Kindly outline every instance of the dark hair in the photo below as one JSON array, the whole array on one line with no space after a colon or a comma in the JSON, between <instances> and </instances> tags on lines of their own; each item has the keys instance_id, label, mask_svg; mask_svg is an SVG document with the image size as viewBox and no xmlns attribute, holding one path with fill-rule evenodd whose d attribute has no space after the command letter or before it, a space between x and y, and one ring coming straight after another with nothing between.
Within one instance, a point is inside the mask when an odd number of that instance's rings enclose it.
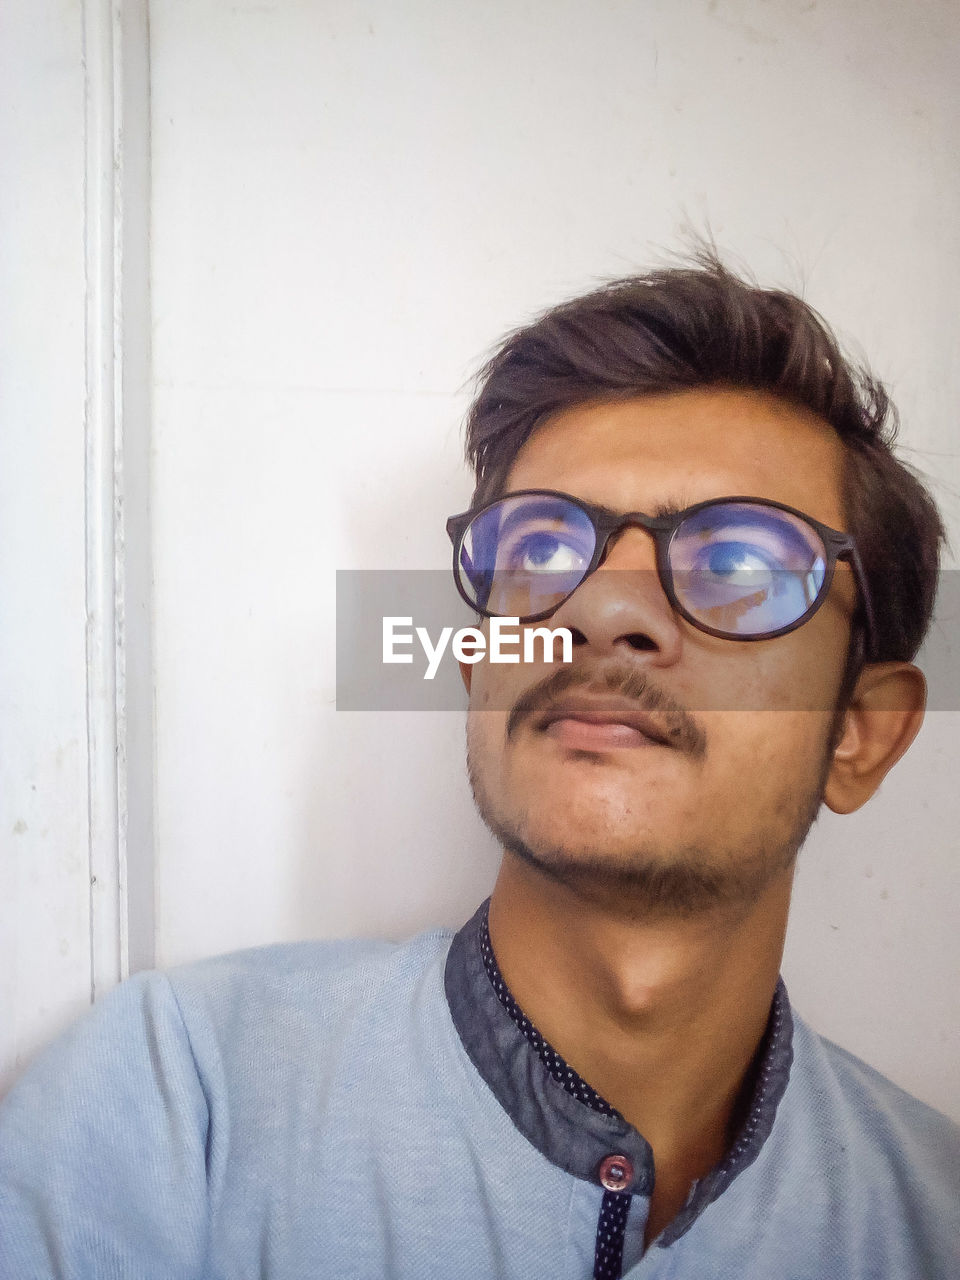
<instances>
[{"instance_id":1,"label":"dark hair","mask_svg":"<svg viewBox=\"0 0 960 1280\"><path fill-rule=\"evenodd\" d=\"M508 336L480 373L478 390L466 420L466 451L476 476L474 506L498 496L517 453L537 427L562 410L578 404L723 385L762 390L816 413L834 428L846 448L841 493L847 527L856 540L871 595L876 625L875 645L867 661L909 660L916 655L932 616L943 527L935 503L915 473L892 452L899 419L882 383L865 367L846 359L828 325L808 304L790 292L760 288L726 269L712 248L702 248L688 264L617 280L554 308Z\"/></svg>"}]
</instances>

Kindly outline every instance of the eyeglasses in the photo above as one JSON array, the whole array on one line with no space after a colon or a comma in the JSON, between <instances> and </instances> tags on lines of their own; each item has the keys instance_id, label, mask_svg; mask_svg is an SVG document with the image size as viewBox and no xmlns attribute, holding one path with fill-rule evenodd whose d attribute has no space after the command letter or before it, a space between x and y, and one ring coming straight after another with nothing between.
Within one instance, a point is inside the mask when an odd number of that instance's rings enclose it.
<instances>
[{"instance_id":1,"label":"eyeglasses","mask_svg":"<svg viewBox=\"0 0 960 1280\"><path fill-rule=\"evenodd\" d=\"M829 592L838 558L849 561L859 590L869 654L876 627L863 568L853 538L783 504L754 497L725 497L701 502L674 513L654 517L638 512L620 514L553 490L526 490L509 494L479 508L449 518L446 527L453 544L453 570L458 591L467 604L484 616L516 617L522 622L535 622L550 617L603 562L614 537L631 526L646 529L655 541L658 579L673 608L697 629L718 637L740 640L771 639L802 626L822 605Z\"/></svg>"}]
</instances>

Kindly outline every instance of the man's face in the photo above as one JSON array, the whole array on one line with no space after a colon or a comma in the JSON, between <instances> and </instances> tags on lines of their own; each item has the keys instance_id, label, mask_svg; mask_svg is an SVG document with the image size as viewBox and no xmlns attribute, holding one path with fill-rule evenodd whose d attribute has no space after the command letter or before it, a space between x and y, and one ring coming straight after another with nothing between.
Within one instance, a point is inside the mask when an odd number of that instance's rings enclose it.
<instances>
[{"instance_id":1,"label":"man's face","mask_svg":"<svg viewBox=\"0 0 960 1280\"><path fill-rule=\"evenodd\" d=\"M656 577L653 540L645 530L630 528L612 545L603 566L584 582L544 625L569 627L575 638L573 667L481 664L472 669L468 729L469 771L480 813L508 849L561 879L595 891L632 896L640 907L689 912L716 902L747 903L791 863L820 805L855 599L852 575L839 565L827 602L810 620L788 635L756 642L734 641L702 634L673 611ZM844 528L840 494L842 446L830 427L813 415L762 393L710 389L572 408L544 424L519 451L504 491L534 488L560 490L615 511L655 513L717 497L750 495L786 503L837 529ZM616 719L630 709L649 712L654 736L667 729L667 745ZM569 712L545 724L552 706Z\"/></svg>"}]
</instances>

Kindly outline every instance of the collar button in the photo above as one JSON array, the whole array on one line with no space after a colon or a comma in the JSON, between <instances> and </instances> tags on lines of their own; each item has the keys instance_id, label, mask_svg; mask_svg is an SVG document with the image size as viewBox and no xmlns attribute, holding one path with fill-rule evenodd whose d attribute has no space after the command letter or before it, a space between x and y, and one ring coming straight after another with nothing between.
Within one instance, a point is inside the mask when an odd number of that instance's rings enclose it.
<instances>
[{"instance_id":1,"label":"collar button","mask_svg":"<svg viewBox=\"0 0 960 1280\"><path fill-rule=\"evenodd\" d=\"M633 1181L634 1171L632 1163L626 1156L619 1154L610 1154L601 1161L597 1171L600 1183L607 1191L616 1192L621 1192L627 1189Z\"/></svg>"}]
</instances>

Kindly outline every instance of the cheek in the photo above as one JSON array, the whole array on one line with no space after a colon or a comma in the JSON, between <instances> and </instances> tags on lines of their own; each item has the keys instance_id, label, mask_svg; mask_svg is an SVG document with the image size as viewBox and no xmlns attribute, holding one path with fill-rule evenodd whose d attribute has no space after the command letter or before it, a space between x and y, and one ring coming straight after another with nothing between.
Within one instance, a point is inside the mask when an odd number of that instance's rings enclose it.
<instances>
[{"instance_id":1,"label":"cheek","mask_svg":"<svg viewBox=\"0 0 960 1280\"><path fill-rule=\"evenodd\" d=\"M504 673L511 669L507 666L492 664L485 659L472 667L472 676L469 695L469 709L471 721L476 718L479 722L488 722L497 718L496 712L505 713L511 704L511 690L508 679L504 679ZM505 714L501 714L500 719L505 719Z\"/></svg>"},{"instance_id":2,"label":"cheek","mask_svg":"<svg viewBox=\"0 0 960 1280\"><path fill-rule=\"evenodd\" d=\"M476 777L481 777L487 787L495 784L495 779L500 775L506 748L506 729L508 713L503 710L489 710L489 706L494 700L494 692L481 681L475 682L471 690L466 728L468 760L471 771Z\"/></svg>"},{"instance_id":3,"label":"cheek","mask_svg":"<svg viewBox=\"0 0 960 1280\"><path fill-rule=\"evenodd\" d=\"M819 778L824 767L833 719L832 711L791 709L708 714L702 716L709 746L707 771L715 788L728 790L735 800L750 798L759 808L775 807L788 798L807 790Z\"/></svg>"},{"instance_id":4,"label":"cheek","mask_svg":"<svg viewBox=\"0 0 960 1280\"><path fill-rule=\"evenodd\" d=\"M843 673L846 655L845 644L809 644L814 636L801 630L771 641L737 645L736 651L715 649L707 655L690 687L682 691L681 699L692 712L732 712L734 717L758 715L762 726L772 722L762 720L763 715L778 715L787 718L794 713L807 716L833 713ZM763 741L769 736L769 730L749 727L744 732Z\"/></svg>"},{"instance_id":5,"label":"cheek","mask_svg":"<svg viewBox=\"0 0 960 1280\"><path fill-rule=\"evenodd\" d=\"M492 754L502 752L506 733L506 714L487 711L478 706L472 694L467 719L467 734L468 744L472 755L479 755L488 761Z\"/></svg>"},{"instance_id":6,"label":"cheek","mask_svg":"<svg viewBox=\"0 0 960 1280\"><path fill-rule=\"evenodd\" d=\"M504 720L520 697L542 682L560 668L560 664L546 664L541 661L527 662L521 659L523 651L520 645L512 645L505 652L520 659L519 661L492 661L487 656L471 666L470 673L469 704L471 712L502 713Z\"/></svg>"}]
</instances>

